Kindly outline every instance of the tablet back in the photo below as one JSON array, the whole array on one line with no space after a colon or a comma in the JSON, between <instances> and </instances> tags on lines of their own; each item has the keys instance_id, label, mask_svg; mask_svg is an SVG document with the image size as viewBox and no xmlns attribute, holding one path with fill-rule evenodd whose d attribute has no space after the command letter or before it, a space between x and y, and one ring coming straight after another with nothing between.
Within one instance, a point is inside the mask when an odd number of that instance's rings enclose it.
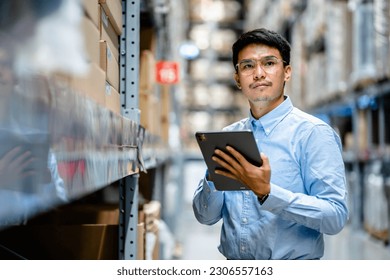
<instances>
[{"instance_id":1,"label":"tablet back","mask_svg":"<svg viewBox=\"0 0 390 280\"><path fill-rule=\"evenodd\" d=\"M226 148L227 145L231 146L241 153L248 161L257 166L261 166L262 162L258 148L252 132L248 129L243 131L230 131L198 132L195 133L196 139L201 151L209 172L209 179L214 182L216 189L221 190L246 190L248 188L240 182L221 175L215 174L215 168L222 168L211 159L216 148L220 149L227 153Z\"/></svg>"}]
</instances>

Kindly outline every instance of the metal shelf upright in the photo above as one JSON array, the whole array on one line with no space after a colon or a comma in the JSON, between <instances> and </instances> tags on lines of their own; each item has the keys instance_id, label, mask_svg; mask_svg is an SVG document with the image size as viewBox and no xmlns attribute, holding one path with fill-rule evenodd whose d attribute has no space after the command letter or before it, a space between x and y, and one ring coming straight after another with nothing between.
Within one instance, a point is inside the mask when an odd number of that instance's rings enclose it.
<instances>
[{"instance_id":1,"label":"metal shelf upright","mask_svg":"<svg viewBox=\"0 0 390 280\"><path fill-rule=\"evenodd\" d=\"M140 0L127 1L122 1L123 31L120 40L120 88L122 111L122 115L127 118L134 120L138 125L140 122L139 99L139 56L140 34ZM138 213L138 188L139 174L135 173L120 180L120 199L119 238L119 259L136 259L137 253L137 235Z\"/></svg>"}]
</instances>

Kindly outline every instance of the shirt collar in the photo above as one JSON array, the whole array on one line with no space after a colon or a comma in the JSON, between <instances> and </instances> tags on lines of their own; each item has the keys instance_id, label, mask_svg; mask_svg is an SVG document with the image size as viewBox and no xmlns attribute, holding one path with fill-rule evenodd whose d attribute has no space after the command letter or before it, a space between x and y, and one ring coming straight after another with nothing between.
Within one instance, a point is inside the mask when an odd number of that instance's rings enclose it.
<instances>
[{"instance_id":1,"label":"shirt collar","mask_svg":"<svg viewBox=\"0 0 390 280\"><path fill-rule=\"evenodd\" d=\"M274 109L265 115L258 119L254 118L251 112L249 112L249 118L253 131L257 127L263 127L265 134L268 136L281 120L282 120L290 113L293 108L293 105L290 98L287 96L285 96L285 100L279 105Z\"/></svg>"}]
</instances>

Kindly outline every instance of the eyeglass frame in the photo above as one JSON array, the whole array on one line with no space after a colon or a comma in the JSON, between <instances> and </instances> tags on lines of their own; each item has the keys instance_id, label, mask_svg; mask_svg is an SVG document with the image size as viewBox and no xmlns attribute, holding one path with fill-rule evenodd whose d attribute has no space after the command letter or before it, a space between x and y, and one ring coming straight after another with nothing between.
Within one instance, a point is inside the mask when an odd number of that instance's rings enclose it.
<instances>
[{"instance_id":1,"label":"eyeglass frame","mask_svg":"<svg viewBox=\"0 0 390 280\"><path fill-rule=\"evenodd\" d=\"M253 75L253 72L254 74L256 68L253 68L252 73L244 74L242 72L242 71L239 71L239 65L244 61L254 61L256 62L255 66L260 65L261 69L268 74L271 74L267 70L263 68L262 64L257 63L261 60L268 58L268 59L273 58L277 60L279 64L280 61L283 62L283 67L287 66L288 64L286 61L281 58L279 58L275 56L266 56L260 59L244 59L240 61L240 62L235 65L236 72L240 72L242 73L241 74L245 75L250 76L248 75Z\"/></svg>"}]
</instances>

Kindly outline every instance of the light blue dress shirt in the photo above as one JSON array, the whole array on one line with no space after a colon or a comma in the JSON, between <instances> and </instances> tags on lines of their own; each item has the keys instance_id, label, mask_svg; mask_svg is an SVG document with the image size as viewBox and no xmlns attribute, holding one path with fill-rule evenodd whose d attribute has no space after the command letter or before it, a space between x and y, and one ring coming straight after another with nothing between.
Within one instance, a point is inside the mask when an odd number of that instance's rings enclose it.
<instances>
[{"instance_id":1,"label":"light blue dress shirt","mask_svg":"<svg viewBox=\"0 0 390 280\"><path fill-rule=\"evenodd\" d=\"M324 245L323 234L335 235L342 230L348 218L346 183L342 149L340 138L328 124L294 107L289 97L286 96L285 101L272 111L257 120L251 116L223 128L228 131L249 129L253 131L259 150L268 156L271 168L271 192L264 204L260 205L255 194L251 191L217 191L212 181L201 180L193 198L193 208L195 216L201 224L213 225L223 218L219 250L227 259L320 259L324 253Z\"/></svg>"}]
</instances>

